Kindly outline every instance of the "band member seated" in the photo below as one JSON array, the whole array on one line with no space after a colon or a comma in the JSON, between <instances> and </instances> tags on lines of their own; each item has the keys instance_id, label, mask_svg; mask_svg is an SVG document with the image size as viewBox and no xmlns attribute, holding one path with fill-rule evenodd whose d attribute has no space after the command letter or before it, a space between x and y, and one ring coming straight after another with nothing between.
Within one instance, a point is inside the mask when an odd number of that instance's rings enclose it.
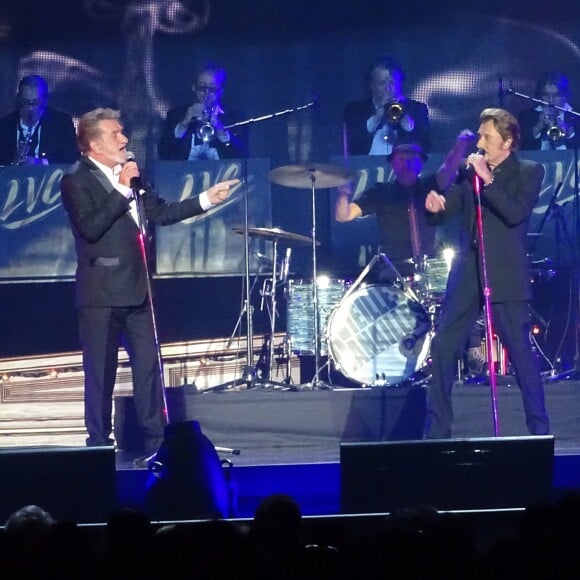
<instances>
[{"instance_id":1,"label":"band member seated","mask_svg":"<svg viewBox=\"0 0 580 580\"><path fill-rule=\"evenodd\" d=\"M430 127L427 106L423 103L406 97L403 92L404 72L400 65L390 55L375 60L365 78L369 94L365 99L348 103L344 110L344 125L346 146L349 155L389 155L397 144L406 143L417 143L425 153L431 150Z\"/></svg>"},{"instance_id":2,"label":"band member seated","mask_svg":"<svg viewBox=\"0 0 580 580\"><path fill-rule=\"evenodd\" d=\"M77 157L76 140L74 124L70 115L48 106L49 98L48 84L45 79L37 75L27 75L20 80L17 93L18 109L0 119L0 165L18 164L24 165L73 164Z\"/></svg>"},{"instance_id":3,"label":"band member seated","mask_svg":"<svg viewBox=\"0 0 580 580\"><path fill-rule=\"evenodd\" d=\"M164 122L158 147L159 158L163 160L197 160L235 158L241 158L244 139L242 130L237 133L226 128L233 119L240 121L241 114L228 114L224 109L222 102L227 76L226 70L213 63L207 63L198 72L192 87L194 102L176 107L169 111Z\"/></svg>"},{"instance_id":4,"label":"band member seated","mask_svg":"<svg viewBox=\"0 0 580 580\"><path fill-rule=\"evenodd\" d=\"M578 147L578 141L575 128L578 118L561 110L571 111L572 107L568 102L571 96L569 82L566 76L559 72L547 71L540 76L536 86L535 97L549 104L547 105L538 105L521 111L518 116L518 122L521 128L522 145L521 150L564 150Z\"/></svg>"},{"instance_id":5,"label":"band member seated","mask_svg":"<svg viewBox=\"0 0 580 580\"><path fill-rule=\"evenodd\" d=\"M364 192L356 199L351 199L352 189L349 183L338 188L339 195L335 207L335 219L340 222L348 222L362 216L376 215L378 222L380 247L402 276L409 276L413 274L416 264L424 256L435 256L437 248L436 233L434 228L429 227L424 208L425 197L430 190L448 184L453 177L461 156L471 144L472 140L467 134L462 134L454 151L452 159L434 175L420 176L427 156L419 144L398 144L386 158L392 168L395 178L392 182L376 183ZM394 281L394 273L382 265L380 278L387 281Z\"/></svg>"}]
</instances>

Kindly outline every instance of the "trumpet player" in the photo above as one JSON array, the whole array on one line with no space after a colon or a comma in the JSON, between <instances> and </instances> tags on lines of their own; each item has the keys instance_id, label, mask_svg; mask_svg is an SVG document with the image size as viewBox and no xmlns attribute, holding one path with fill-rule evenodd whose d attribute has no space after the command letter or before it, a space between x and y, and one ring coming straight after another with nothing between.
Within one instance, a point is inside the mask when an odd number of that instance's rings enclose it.
<instances>
[{"instance_id":1,"label":"trumpet player","mask_svg":"<svg viewBox=\"0 0 580 580\"><path fill-rule=\"evenodd\" d=\"M542 74L536 84L535 97L545 103L519 112L518 119L522 133L522 149L529 150L563 150L577 147L575 126L574 122L575 117L565 112L573 110L569 102L570 94L569 82L566 76L559 72L547 71Z\"/></svg>"},{"instance_id":2,"label":"trumpet player","mask_svg":"<svg viewBox=\"0 0 580 580\"><path fill-rule=\"evenodd\" d=\"M225 70L213 63L207 63L198 72L192 87L194 102L173 108L168 113L162 128L158 149L159 158L163 160L191 160L237 158L241 156L240 147L235 135L226 128L228 118L222 106L222 98L227 75Z\"/></svg>"},{"instance_id":3,"label":"trumpet player","mask_svg":"<svg viewBox=\"0 0 580 580\"><path fill-rule=\"evenodd\" d=\"M390 55L378 59L371 66L366 76L366 83L369 95L366 99L351 102L346 105L344 111L344 141L348 155L390 155L397 144L410 143L418 143L424 152L429 152L431 148L430 129L427 106L423 103L406 97L403 92L404 73L400 65Z\"/></svg>"}]
</instances>

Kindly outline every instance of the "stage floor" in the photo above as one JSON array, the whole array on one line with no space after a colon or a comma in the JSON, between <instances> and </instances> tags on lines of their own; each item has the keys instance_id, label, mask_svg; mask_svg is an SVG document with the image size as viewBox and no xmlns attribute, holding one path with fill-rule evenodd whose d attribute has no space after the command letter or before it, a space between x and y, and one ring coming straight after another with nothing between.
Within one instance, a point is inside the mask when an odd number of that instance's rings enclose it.
<instances>
[{"instance_id":1,"label":"stage floor","mask_svg":"<svg viewBox=\"0 0 580 580\"><path fill-rule=\"evenodd\" d=\"M389 388L345 389L303 391L256 389L220 392L214 391L198 392L188 387L169 389L168 406L174 422L193 420L199 421L202 430L225 458L229 457L238 465L258 465L328 463L339 462L340 441L388 441L421 440L424 428L427 390L424 386L409 385ZM545 383L546 405L550 416L556 454L580 454L580 382L565 380ZM468 385L457 383L454 388L454 438L494 437L491 411L491 390L487 385ZM115 399L117 422L115 434L120 450L117 454L119 468L130 468L131 460L138 454L140 443L132 408L132 396L122 396ZM527 436L519 388L507 381L497 387L497 404L500 436ZM239 450L239 455L231 455L227 449Z\"/></svg>"}]
</instances>

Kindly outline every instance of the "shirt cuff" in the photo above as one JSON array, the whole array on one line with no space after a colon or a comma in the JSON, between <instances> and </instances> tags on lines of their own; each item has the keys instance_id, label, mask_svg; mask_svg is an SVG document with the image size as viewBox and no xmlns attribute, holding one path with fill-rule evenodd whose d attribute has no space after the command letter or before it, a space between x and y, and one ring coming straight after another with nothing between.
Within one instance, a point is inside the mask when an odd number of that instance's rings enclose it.
<instances>
[{"instance_id":1,"label":"shirt cuff","mask_svg":"<svg viewBox=\"0 0 580 580\"><path fill-rule=\"evenodd\" d=\"M212 204L209 199L207 191L203 191L199 196L199 199L200 205L203 211L206 211L210 209L216 205Z\"/></svg>"},{"instance_id":2,"label":"shirt cuff","mask_svg":"<svg viewBox=\"0 0 580 580\"><path fill-rule=\"evenodd\" d=\"M406 114L405 114L401 120L400 124L402 129L406 132L410 132L414 130L415 125L414 121L410 115Z\"/></svg>"},{"instance_id":3,"label":"shirt cuff","mask_svg":"<svg viewBox=\"0 0 580 580\"><path fill-rule=\"evenodd\" d=\"M187 131L187 128L184 129L182 125L179 123L175 126L174 131L174 135L176 139L180 139L183 138Z\"/></svg>"},{"instance_id":4,"label":"shirt cuff","mask_svg":"<svg viewBox=\"0 0 580 580\"><path fill-rule=\"evenodd\" d=\"M126 199L131 200L134 196L133 191L131 188L120 183L119 182L116 186L117 191L119 191Z\"/></svg>"}]
</instances>

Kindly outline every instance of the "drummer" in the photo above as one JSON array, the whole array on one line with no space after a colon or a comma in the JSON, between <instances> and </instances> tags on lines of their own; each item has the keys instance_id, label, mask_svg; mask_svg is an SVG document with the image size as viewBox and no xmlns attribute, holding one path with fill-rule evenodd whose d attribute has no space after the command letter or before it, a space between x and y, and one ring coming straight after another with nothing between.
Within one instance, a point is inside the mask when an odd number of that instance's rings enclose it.
<instances>
[{"instance_id":1,"label":"drummer","mask_svg":"<svg viewBox=\"0 0 580 580\"><path fill-rule=\"evenodd\" d=\"M354 200L350 183L337 188L339 193L335 208L335 219L340 222L348 222L362 216L376 215L378 223L380 252L384 253L393 264L401 276L407 277L412 275L416 265L424 256L436 256L435 229L427 224L424 203L427 193L432 189L438 189L437 184L453 177L453 175L440 172L422 177L421 175L427 156L421 147L414 143L398 144L386 158L390 164L394 175L394 181L376 183ZM380 281L394 282L398 276L390 268L381 262L379 277ZM466 148L470 143L466 139Z\"/></svg>"}]
</instances>

